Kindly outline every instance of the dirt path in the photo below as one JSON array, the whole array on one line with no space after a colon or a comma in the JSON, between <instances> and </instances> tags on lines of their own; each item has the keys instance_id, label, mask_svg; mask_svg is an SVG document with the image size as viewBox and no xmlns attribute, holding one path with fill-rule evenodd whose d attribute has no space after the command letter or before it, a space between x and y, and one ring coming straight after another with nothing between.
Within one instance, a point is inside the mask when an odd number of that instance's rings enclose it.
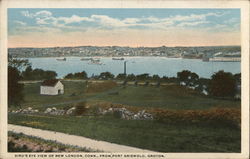
<instances>
[{"instance_id":1,"label":"dirt path","mask_svg":"<svg viewBox=\"0 0 250 159\"><path fill-rule=\"evenodd\" d=\"M79 136L71 135L63 133L51 131L38 129L22 126L8 124L8 131L10 131L18 133L22 133L26 135L38 137L47 140L53 140L60 143L65 144L88 148L95 150L97 150L107 152L130 152L139 153L143 152L148 153L153 151L146 150L122 145L115 144L103 141L99 141Z\"/></svg>"}]
</instances>

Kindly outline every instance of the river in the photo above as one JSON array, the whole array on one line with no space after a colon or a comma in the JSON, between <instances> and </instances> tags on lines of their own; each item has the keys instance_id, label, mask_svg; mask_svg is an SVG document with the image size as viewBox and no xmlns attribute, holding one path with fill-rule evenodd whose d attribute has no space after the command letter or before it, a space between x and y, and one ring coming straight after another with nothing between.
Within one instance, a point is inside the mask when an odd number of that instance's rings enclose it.
<instances>
[{"instance_id":1,"label":"river","mask_svg":"<svg viewBox=\"0 0 250 159\"><path fill-rule=\"evenodd\" d=\"M42 58L28 58L29 62L32 64L32 68L40 68L44 70L51 70L56 71L59 79L70 73L86 71L89 77L93 75L97 75L103 72L108 71L115 75L119 74L124 72L124 61L127 61L127 75L132 73L136 75L145 73L149 73L151 75L157 74L161 77L163 76L172 77L176 77L177 73L183 70L189 70L196 73L201 77L210 78L213 73L223 69L226 72L230 72L234 74L241 72L240 62L204 62L200 59L187 59L177 58L155 57L125 57L125 60L112 60L112 57L100 57L100 64L94 64L89 61L80 61L81 57L67 57L65 61L59 61L54 57L46 57Z\"/></svg>"}]
</instances>

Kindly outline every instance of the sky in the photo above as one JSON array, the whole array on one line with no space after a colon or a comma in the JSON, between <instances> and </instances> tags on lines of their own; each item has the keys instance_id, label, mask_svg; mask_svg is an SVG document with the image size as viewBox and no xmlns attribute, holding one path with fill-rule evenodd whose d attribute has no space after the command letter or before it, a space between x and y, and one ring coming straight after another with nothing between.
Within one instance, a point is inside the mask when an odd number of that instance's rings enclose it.
<instances>
[{"instance_id":1,"label":"sky","mask_svg":"<svg viewBox=\"0 0 250 159\"><path fill-rule=\"evenodd\" d=\"M240 9L170 9L166 8L162 9L158 8L130 9L120 9L116 8L110 9L78 8L80 9L59 8L61 9L45 8L34 9L28 8L8 8L8 47L12 48L17 47L49 47L72 46L84 46L88 45L95 46L120 46L141 47L176 46L213 46L240 45Z\"/></svg>"}]
</instances>

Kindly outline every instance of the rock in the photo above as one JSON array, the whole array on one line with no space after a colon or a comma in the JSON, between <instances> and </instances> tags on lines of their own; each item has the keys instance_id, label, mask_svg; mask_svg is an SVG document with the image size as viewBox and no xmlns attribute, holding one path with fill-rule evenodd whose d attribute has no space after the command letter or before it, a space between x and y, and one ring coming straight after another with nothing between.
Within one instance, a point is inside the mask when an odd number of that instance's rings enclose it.
<instances>
[{"instance_id":1,"label":"rock","mask_svg":"<svg viewBox=\"0 0 250 159\"><path fill-rule=\"evenodd\" d=\"M55 115L64 115L65 113L65 111L63 110L58 109L58 110L53 111L48 114Z\"/></svg>"},{"instance_id":2,"label":"rock","mask_svg":"<svg viewBox=\"0 0 250 159\"><path fill-rule=\"evenodd\" d=\"M75 111L75 107L73 107L69 109L66 111L67 116L68 115L74 114L72 113Z\"/></svg>"},{"instance_id":3,"label":"rock","mask_svg":"<svg viewBox=\"0 0 250 159\"><path fill-rule=\"evenodd\" d=\"M46 113L46 114L51 112L53 110L51 108L47 108L44 113Z\"/></svg>"},{"instance_id":4,"label":"rock","mask_svg":"<svg viewBox=\"0 0 250 159\"><path fill-rule=\"evenodd\" d=\"M113 108L109 108L108 111L109 112L113 112Z\"/></svg>"}]
</instances>

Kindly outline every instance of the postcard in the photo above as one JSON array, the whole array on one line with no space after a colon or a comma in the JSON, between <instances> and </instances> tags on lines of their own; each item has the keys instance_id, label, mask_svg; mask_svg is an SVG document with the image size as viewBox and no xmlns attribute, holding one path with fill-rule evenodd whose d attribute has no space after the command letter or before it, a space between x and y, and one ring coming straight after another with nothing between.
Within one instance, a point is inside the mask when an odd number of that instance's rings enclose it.
<instances>
[{"instance_id":1,"label":"postcard","mask_svg":"<svg viewBox=\"0 0 250 159\"><path fill-rule=\"evenodd\" d=\"M80 1L54 0L50 1L14 0L9 1L5 0L1 3L1 81L1 130L1 158L91 158L95 159L108 158L120 158L175 159L179 158L242 159L249 159L249 1L243 1L149 1Z\"/></svg>"}]
</instances>

